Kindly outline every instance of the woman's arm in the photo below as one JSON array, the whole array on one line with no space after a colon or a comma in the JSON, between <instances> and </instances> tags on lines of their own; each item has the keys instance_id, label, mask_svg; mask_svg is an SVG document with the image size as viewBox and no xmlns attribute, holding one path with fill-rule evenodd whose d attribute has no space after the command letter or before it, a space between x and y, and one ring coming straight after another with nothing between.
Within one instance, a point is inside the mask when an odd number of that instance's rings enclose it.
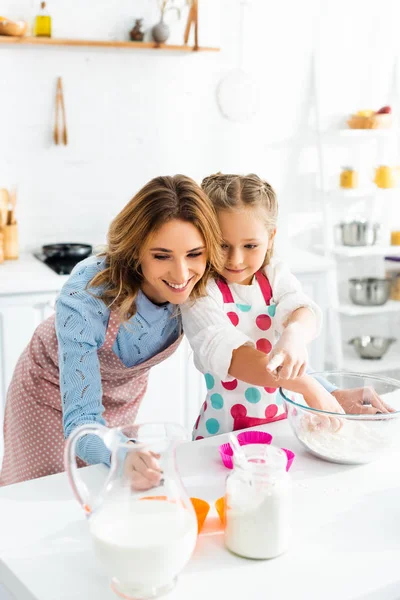
<instances>
[{"instance_id":1,"label":"woman's arm","mask_svg":"<svg viewBox=\"0 0 400 600\"><path fill-rule=\"evenodd\" d=\"M56 303L56 328L59 350L60 387L62 402L64 436L66 440L75 428L81 425L91 423L106 424L103 418L102 391L100 368L97 352L104 342L109 312L102 301L94 297L85 289L87 283L96 273L95 266L90 263L75 271L64 286ZM89 435L80 439L77 446L78 456L88 464L103 463L110 465L110 453L99 438L93 435Z\"/></svg>"}]
</instances>

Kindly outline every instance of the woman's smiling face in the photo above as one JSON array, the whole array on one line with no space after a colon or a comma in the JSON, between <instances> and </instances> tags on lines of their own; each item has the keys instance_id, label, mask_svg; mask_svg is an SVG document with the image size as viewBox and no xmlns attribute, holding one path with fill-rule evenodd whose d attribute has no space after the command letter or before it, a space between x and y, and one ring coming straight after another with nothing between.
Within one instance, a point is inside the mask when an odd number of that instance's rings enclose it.
<instances>
[{"instance_id":1,"label":"woman's smiling face","mask_svg":"<svg viewBox=\"0 0 400 600\"><path fill-rule=\"evenodd\" d=\"M168 302L175 304L184 303L189 297L195 285L201 278L205 272L207 261L205 242L200 232L192 223L176 219L173 219L165 224L149 238L143 249L140 262L143 279L141 287L144 294L152 301L157 304Z\"/></svg>"}]
</instances>

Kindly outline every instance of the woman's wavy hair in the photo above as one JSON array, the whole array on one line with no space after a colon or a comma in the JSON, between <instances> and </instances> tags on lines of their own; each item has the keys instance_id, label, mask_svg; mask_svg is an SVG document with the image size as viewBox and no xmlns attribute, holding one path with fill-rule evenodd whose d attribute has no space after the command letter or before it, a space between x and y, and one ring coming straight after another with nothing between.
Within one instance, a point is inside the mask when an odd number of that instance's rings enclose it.
<instances>
[{"instance_id":1,"label":"woman's wavy hair","mask_svg":"<svg viewBox=\"0 0 400 600\"><path fill-rule=\"evenodd\" d=\"M153 179L143 187L112 221L108 234L108 245L101 255L106 257L106 268L96 275L89 283L88 288L96 288L96 296L102 299L108 307L119 310L121 321L127 321L136 311L136 298L143 281L143 277L140 264L143 248L151 236L165 224L170 221L176 219L191 223L197 228L204 240L207 258L205 273L193 288L190 298L194 300L206 294L206 285L209 278L214 277L223 265L220 231L215 211L206 194L191 178L179 174L174 176L161 176Z\"/></svg>"},{"instance_id":2,"label":"woman's wavy hair","mask_svg":"<svg viewBox=\"0 0 400 600\"><path fill-rule=\"evenodd\" d=\"M244 175L238 175L217 173L202 180L202 188L208 196L217 212L221 210L235 210L243 208L263 208L265 213L265 225L270 235L272 235L276 228L278 215L278 203L275 191L269 183L254 174ZM264 260L263 267L268 264L273 254L273 242L271 247L267 252Z\"/></svg>"}]
</instances>

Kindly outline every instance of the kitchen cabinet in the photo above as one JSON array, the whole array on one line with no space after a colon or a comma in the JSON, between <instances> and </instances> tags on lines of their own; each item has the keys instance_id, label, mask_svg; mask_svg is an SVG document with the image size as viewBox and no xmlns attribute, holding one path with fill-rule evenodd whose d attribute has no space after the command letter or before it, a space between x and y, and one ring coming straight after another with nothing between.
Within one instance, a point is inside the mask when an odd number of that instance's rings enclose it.
<instances>
[{"instance_id":1,"label":"kitchen cabinet","mask_svg":"<svg viewBox=\"0 0 400 600\"><path fill-rule=\"evenodd\" d=\"M24 294L0 296L0 376L1 406L4 408L6 390L9 384L17 361L20 355L29 342L34 331L39 324L52 313L55 299L55 293L34 293L30 294Z\"/></svg>"},{"instance_id":2,"label":"kitchen cabinet","mask_svg":"<svg viewBox=\"0 0 400 600\"><path fill-rule=\"evenodd\" d=\"M206 388L203 376L195 367L193 363L193 354L187 340L184 338L178 349L173 355L150 371L148 388L146 396L138 413L138 421L173 421L182 424L190 434L200 407L206 396Z\"/></svg>"}]
</instances>

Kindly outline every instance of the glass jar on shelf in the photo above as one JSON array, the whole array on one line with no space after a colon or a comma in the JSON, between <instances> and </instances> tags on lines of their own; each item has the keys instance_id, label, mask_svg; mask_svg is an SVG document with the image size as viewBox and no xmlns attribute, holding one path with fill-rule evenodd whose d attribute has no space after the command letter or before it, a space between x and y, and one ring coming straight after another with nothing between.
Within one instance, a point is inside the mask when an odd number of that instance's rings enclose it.
<instances>
[{"instance_id":1,"label":"glass jar on shelf","mask_svg":"<svg viewBox=\"0 0 400 600\"><path fill-rule=\"evenodd\" d=\"M346 166L342 168L340 176L340 187L344 189L353 189L358 187L358 172L351 167Z\"/></svg>"},{"instance_id":2,"label":"glass jar on shelf","mask_svg":"<svg viewBox=\"0 0 400 600\"><path fill-rule=\"evenodd\" d=\"M400 301L400 256L385 256L385 276L391 280L390 299L397 301Z\"/></svg>"},{"instance_id":3,"label":"glass jar on shelf","mask_svg":"<svg viewBox=\"0 0 400 600\"><path fill-rule=\"evenodd\" d=\"M397 174L394 168L386 165L381 165L376 168L374 182L379 188L385 189L394 188L397 182Z\"/></svg>"}]
</instances>

